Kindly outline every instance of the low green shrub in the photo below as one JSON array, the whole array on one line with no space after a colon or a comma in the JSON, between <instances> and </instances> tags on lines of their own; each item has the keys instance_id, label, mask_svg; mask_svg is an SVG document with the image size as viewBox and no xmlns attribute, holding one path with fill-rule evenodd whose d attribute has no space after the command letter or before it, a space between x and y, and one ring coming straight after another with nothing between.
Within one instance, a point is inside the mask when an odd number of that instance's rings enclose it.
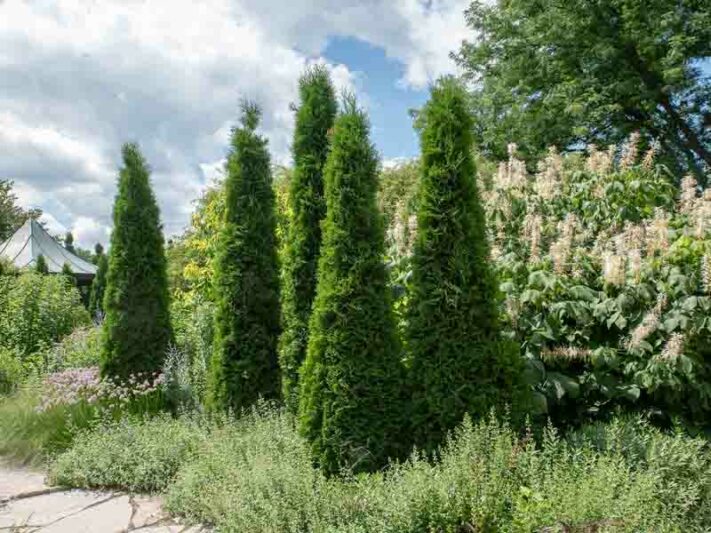
<instances>
[{"instance_id":1,"label":"low green shrub","mask_svg":"<svg viewBox=\"0 0 711 533\"><path fill-rule=\"evenodd\" d=\"M215 525L221 531L278 532L364 532L555 531L668 531L703 532L711 526L711 450L706 440L657 430L641 419L620 419L561 437L549 426L537 440L532 434L521 435L493 417L475 424L467 419L449 439L434 462L415 455L409 460L374 474L327 478L312 463L307 443L296 433L292 415L261 404L237 420L162 416L151 419L132 418L117 423L103 424L78 436L72 449L57 458L50 469L51 482L78 487L106 487L140 491L165 491L167 509L191 520Z\"/></svg>"},{"instance_id":2,"label":"low green shrub","mask_svg":"<svg viewBox=\"0 0 711 533\"><path fill-rule=\"evenodd\" d=\"M142 492L153 492L165 490L172 481L179 467L198 449L205 445L206 433L198 421L188 418L174 419L166 414L149 419L126 418L119 421L101 424L92 431L83 432L77 436L72 448L58 457L50 467L49 479L52 484L86 488L119 488Z\"/></svg>"},{"instance_id":3,"label":"low green shrub","mask_svg":"<svg viewBox=\"0 0 711 533\"><path fill-rule=\"evenodd\" d=\"M214 430L194 461L185 465L180 471L175 484L170 487L166 500L168 509L197 521L213 523L230 531L304 531L313 529L314 518L320 513L319 500L326 486L324 478L312 465L309 451L304 442L294 431L292 418L283 412L260 408L256 408L236 422Z\"/></svg>"},{"instance_id":4,"label":"low green shrub","mask_svg":"<svg viewBox=\"0 0 711 533\"><path fill-rule=\"evenodd\" d=\"M595 531L703 531L711 524L710 507L711 453L705 440L665 434L640 421L619 421L609 426L599 426L563 439L550 427L538 444L531 435L522 437L493 419L474 425L467 420L449 440L435 464L416 457L385 472L363 475L350 479L326 478L310 464L307 446L294 434L290 417L282 413L255 412L235 424L214 432L193 462L186 463L168 491L167 508L195 520L212 523L225 531L345 531L349 532L496 531Z\"/></svg>"}]
</instances>

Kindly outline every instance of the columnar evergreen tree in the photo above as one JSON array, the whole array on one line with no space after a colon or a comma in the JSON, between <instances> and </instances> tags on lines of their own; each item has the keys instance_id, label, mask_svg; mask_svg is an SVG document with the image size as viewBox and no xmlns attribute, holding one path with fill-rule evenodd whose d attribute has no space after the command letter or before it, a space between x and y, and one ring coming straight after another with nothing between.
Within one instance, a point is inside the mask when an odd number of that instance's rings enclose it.
<instances>
[{"instance_id":1,"label":"columnar evergreen tree","mask_svg":"<svg viewBox=\"0 0 711 533\"><path fill-rule=\"evenodd\" d=\"M318 281L310 327L307 356L301 371L299 419L301 433L310 440L314 458L327 473L335 473L345 467L355 471L370 470L383 466L389 457L400 455L402 436L402 398L403 373L383 262L384 246L383 224L376 205L377 175L377 155L369 139L368 119L352 99L346 99L344 112L336 119L333 131L332 144L325 170L325 191L327 214L323 224L323 241L318 268Z\"/></svg>"},{"instance_id":2,"label":"columnar evergreen tree","mask_svg":"<svg viewBox=\"0 0 711 533\"><path fill-rule=\"evenodd\" d=\"M277 349L279 331L279 284L275 229L275 203L267 141L255 132L261 113L255 104L244 104L241 125L233 130L227 165L225 220L219 241L215 264L215 279L216 311L214 350L209 370L207 404L212 409L239 409L247 407L260 397L273 398L279 396L279 375Z\"/></svg>"},{"instance_id":3,"label":"columnar evergreen tree","mask_svg":"<svg viewBox=\"0 0 711 533\"><path fill-rule=\"evenodd\" d=\"M98 265L99 261L99 260L104 254L104 250L103 246L99 243L96 243L94 249L94 256L92 261L93 263Z\"/></svg>"},{"instance_id":4,"label":"columnar evergreen tree","mask_svg":"<svg viewBox=\"0 0 711 533\"><path fill-rule=\"evenodd\" d=\"M124 145L122 151L124 167L120 169L117 194L113 212L113 224L103 305L105 314L101 370L103 375L114 376L122 379L134 373L159 371L172 338L169 310L169 299L163 237L158 206L149 182L149 168L137 145L129 143Z\"/></svg>"},{"instance_id":5,"label":"columnar evergreen tree","mask_svg":"<svg viewBox=\"0 0 711 533\"><path fill-rule=\"evenodd\" d=\"M73 273L69 264L65 262L66 263L63 263L61 274L67 279L67 281L73 285L76 285L76 279Z\"/></svg>"},{"instance_id":6,"label":"columnar evergreen tree","mask_svg":"<svg viewBox=\"0 0 711 533\"><path fill-rule=\"evenodd\" d=\"M108 259L106 255L102 253L98 257L97 272L91 286L91 289L89 305L89 311L93 318L104 315L103 301L106 287L106 278L108 267Z\"/></svg>"},{"instance_id":7,"label":"columnar evergreen tree","mask_svg":"<svg viewBox=\"0 0 711 533\"><path fill-rule=\"evenodd\" d=\"M76 255L76 251L74 247L74 238L72 233L68 231L65 235L64 242L64 248L70 252Z\"/></svg>"},{"instance_id":8,"label":"columnar evergreen tree","mask_svg":"<svg viewBox=\"0 0 711 533\"><path fill-rule=\"evenodd\" d=\"M291 210L291 217L284 254L282 301L282 322L283 328L279 348L283 396L286 404L294 412L298 406L298 371L305 357L308 337L308 324L316 286L316 272L321 241L321 221L325 214L325 202L323 196L323 169L329 149L328 133L331 128L338 108L333 87L327 70L322 65L309 69L300 80L300 105L297 111L293 145L294 171L289 187L289 203Z\"/></svg>"},{"instance_id":9,"label":"columnar evergreen tree","mask_svg":"<svg viewBox=\"0 0 711 533\"><path fill-rule=\"evenodd\" d=\"M48 265L44 256L40 254L37 258L34 268L37 273L42 274L48 274L49 270Z\"/></svg>"},{"instance_id":10,"label":"columnar evergreen tree","mask_svg":"<svg viewBox=\"0 0 711 533\"><path fill-rule=\"evenodd\" d=\"M455 80L447 78L437 82L421 115L422 177L419 190L418 229L412 260L413 272L409 297L407 340L414 396L412 421L417 444L430 451L440 444L447 432L460 423L466 413L475 416L485 414L492 407L515 401L520 390L521 361L516 347L501 341L499 335L496 280L490 267L484 214L475 180L476 171L472 157L472 125L463 89Z\"/></svg>"}]
</instances>

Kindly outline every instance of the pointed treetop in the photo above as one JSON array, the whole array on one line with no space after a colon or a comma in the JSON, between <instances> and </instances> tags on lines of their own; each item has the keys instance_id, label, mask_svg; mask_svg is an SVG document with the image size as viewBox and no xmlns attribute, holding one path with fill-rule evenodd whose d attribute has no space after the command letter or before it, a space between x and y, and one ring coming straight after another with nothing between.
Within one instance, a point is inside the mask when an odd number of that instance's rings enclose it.
<instances>
[{"instance_id":1,"label":"pointed treetop","mask_svg":"<svg viewBox=\"0 0 711 533\"><path fill-rule=\"evenodd\" d=\"M253 132L256 129L260 121L262 112L260 107L256 102L249 100L244 100L241 104L241 124L243 128Z\"/></svg>"}]
</instances>

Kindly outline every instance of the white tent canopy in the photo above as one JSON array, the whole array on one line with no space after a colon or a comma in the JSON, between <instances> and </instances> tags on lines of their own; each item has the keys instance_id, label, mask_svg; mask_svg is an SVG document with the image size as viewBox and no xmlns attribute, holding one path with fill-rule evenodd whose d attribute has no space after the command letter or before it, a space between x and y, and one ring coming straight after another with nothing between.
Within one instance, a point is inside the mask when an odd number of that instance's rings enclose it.
<instances>
[{"instance_id":1,"label":"white tent canopy","mask_svg":"<svg viewBox=\"0 0 711 533\"><path fill-rule=\"evenodd\" d=\"M56 240L52 238L36 220L29 218L11 237L0 245L0 257L6 258L18 269L33 267L41 254L46 261L50 273L60 273L66 263L78 279L91 280L96 273L97 267L65 249Z\"/></svg>"}]
</instances>

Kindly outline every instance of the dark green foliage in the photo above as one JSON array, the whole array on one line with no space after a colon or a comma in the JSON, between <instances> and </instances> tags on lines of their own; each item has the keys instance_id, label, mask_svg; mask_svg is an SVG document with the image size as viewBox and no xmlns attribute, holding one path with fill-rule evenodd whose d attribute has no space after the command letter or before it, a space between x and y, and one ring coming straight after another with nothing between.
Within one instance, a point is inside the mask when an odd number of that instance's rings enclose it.
<instances>
[{"instance_id":1,"label":"dark green foliage","mask_svg":"<svg viewBox=\"0 0 711 533\"><path fill-rule=\"evenodd\" d=\"M72 233L71 232L67 232L64 239L64 248L68 251L74 254L76 254L77 253L74 247L74 238Z\"/></svg>"},{"instance_id":2,"label":"dark green foliage","mask_svg":"<svg viewBox=\"0 0 711 533\"><path fill-rule=\"evenodd\" d=\"M321 221L325 214L325 202L323 196L323 169L329 149L328 133L332 126L337 110L337 103L328 71L321 65L307 71L300 81L300 106L297 112L293 146L294 172L289 185L289 202L291 218L284 253L282 305L282 316L283 332L280 340L279 351L282 374L282 392L287 405L292 411L298 408L298 371L305 357L308 338L308 324L316 286L316 272L321 241Z\"/></svg>"},{"instance_id":3,"label":"dark green foliage","mask_svg":"<svg viewBox=\"0 0 711 533\"><path fill-rule=\"evenodd\" d=\"M433 87L430 100L421 114L422 179L419 191L417 219L418 230L412 261L413 274L409 299L407 341L411 364L414 399L413 423L418 444L430 450L441 443L446 433L460 423L466 413L478 417L486 414L492 407L511 402L519 389L521 363L517 348L501 341L499 335L496 280L490 267L484 214L475 180L476 172L471 153L471 121L466 106L466 97L462 88L453 79L444 79Z\"/></svg>"},{"instance_id":4,"label":"dark green foliage","mask_svg":"<svg viewBox=\"0 0 711 533\"><path fill-rule=\"evenodd\" d=\"M34 268L37 273L42 274L48 274L49 272L48 265L44 256L40 254L37 258Z\"/></svg>"},{"instance_id":5,"label":"dark green foliage","mask_svg":"<svg viewBox=\"0 0 711 533\"><path fill-rule=\"evenodd\" d=\"M369 126L366 115L357 108L354 100L347 100L343 113L336 119L330 152L325 170L325 191L327 214L323 224L323 241L318 268L318 285L311 319L307 356L301 371L300 400L300 431L309 439L314 458L327 473L333 474L344 468L360 471L376 469L383 466L388 458L401 454L403 412L402 393L403 375L383 260L384 250L383 224L376 205L377 177L377 155L369 139Z\"/></svg>"},{"instance_id":6,"label":"dark green foliage","mask_svg":"<svg viewBox=\"0 0 711 533\"><path fill-rule=\"evenodd\" d=\"M166 351L172 339L164 246L159 210L149 180L149 169L137 145L129 143L123 146L122 152L124 167L120 170L117 194L113 212L113 227L106 279L106 286L103 304L105 314L101 371L103 375L125 378L134 373L160 371Z\"/></svg>"},{"instance_id":7,"label":"dark green foliage","mask_svg":"<svg viewBox=\"0 0 711 533\"><path fill-rule=\"evenodd\" d=\"M279 286L275 228L275 201L266 140L255 132L259 119L259 109L251 104L245 104L241 126L233 130L227 165L225 221L219 240L215 264L215 286L216 310L214 351L209 369L207 403L211 409L239 409L251 406L259 397L272 398L279 396L279 378L277 354L277 345L279 333Z\"/></svg>"},{"instance_id":8,"label":"dark green foliage","mask_svg":"<svg viewBox=\"0 0 711 533\"><path fill-rule=\"evenodd\" d=\"M104 247L100 243L96 243L94 249L94 259L93 263L98 264L98 260L104 253Z\"/></svg>"},{"instance_id":9,"label":"dark green foliage","mask_svg":"<svg viewBox=\"0 0 711 533\"><path fill-rule=\"evenodd\" d=\"M71 269L70 265L68 263L64 263L62 267L61 275L65 277L70 284L75 285L76 285L76 279L72 270Z\"/></svg>"},{"instance_id":10,"label":"dark green foliage","mask_svg":"<svg viewBox=\"0 0 711 533\"><path fill-rule=\"evenodd\" d=\"M476 117L474 127L477 147L501 160L506 158L506 144L516 141L525 156L538 157L552 144L562 150L585 143L604 145L619 143L633 131L639 131L643 137L659 139L662 158L678 170L691 169L702 177L702 164L711 165L711 129L709 125L711 94L711 77L701 68L700 61L711 56L711 11L707 0L690 0L642 2L638 0L573 0L566 2L518 0L500 0L493 2L478 0L472 2L466 13L467 21L476 38L463 44L456 58L467 77L474 80L471 109Z\"/></svg>"},{"instance_id":11,"label":"dark green foliage","mask_svg":"<svg viewBox=\"0 0 711 533\"><path fill-rule=\"evenodd\" d=\"M93 317L103 315L104 311L103 302L106 286L106 279L108 267L108 257L104 254L98 255L97 272L91 286L91 292L88 310Z\"/></svg>"}]
</instances>

